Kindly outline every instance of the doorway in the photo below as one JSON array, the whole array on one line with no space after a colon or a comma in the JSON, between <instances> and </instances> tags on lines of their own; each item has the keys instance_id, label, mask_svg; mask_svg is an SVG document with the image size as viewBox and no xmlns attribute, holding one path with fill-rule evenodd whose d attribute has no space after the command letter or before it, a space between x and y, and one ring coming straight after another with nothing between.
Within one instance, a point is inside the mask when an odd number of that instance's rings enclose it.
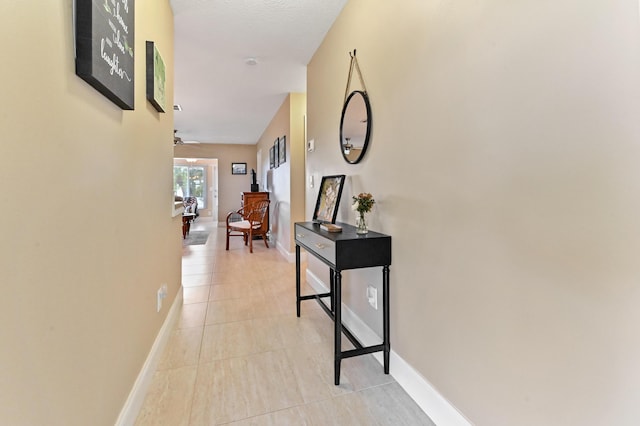
<instances>
[{"instance_id":1,"label":"doorway","mask_svg":"<svg viewBox=\"0 0 640 426\"><path fill-rule=\"evenodd\" d=\"M202 220L209 220L217 222L218 218L218 159L200 158L174 158L173 165L173 191L175 196L179 196L186 197L190 196L195 197L198 201L198 218Z\"/></svg>"}]
</instances>

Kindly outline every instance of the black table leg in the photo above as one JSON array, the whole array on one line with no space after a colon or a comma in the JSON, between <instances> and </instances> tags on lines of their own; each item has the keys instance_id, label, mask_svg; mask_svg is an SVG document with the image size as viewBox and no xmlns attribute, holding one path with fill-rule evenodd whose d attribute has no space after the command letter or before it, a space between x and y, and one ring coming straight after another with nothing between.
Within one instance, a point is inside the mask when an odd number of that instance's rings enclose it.
<instances>
[{"instance_id":1,"label":"black table leg","mask_svg":"<svg viewBox=\"0 0 640 426\"><path fill-rule=\"evenodd\" d=\"M300 306L301 302L300 293L300 246L296 245L295 251L296 253L296 301L297 317L300 317Z\"/></svg>"},{"instance_id":2,"label":"black table leg","mask_svg":"<svg viewBox=\"0 0 640 426\"><path fill-rule=\"evenodd\" d=\"M334 281L335 281L334 273L333 269L330 269L330 308L331 312L335 312L335 285Z\"/></svg>"},{"instance_id":3,"label":"black table leg","mask_svg":"<svg viewBox=\"0 0 640 426\"><path fill-rule=\"evenodd\" d=\"M389 265L383 267L383 328L384 340L383 344L384 348L383 352L384 354L384 373L389 374L390 343L390 321L389 282L389 275L390 277Z\"/></svg>"},{"instance_id":4,"label":"black table leg","mask_svg":"<svg viewBox=\"0 0 640 426\"><path fill-rule=\"evenodd\" d=\"M335 375L334 384L339 386L340 378L341 352L342 325L341 323L341 271L336 271L334 275L334 280L335 290L334 295L335 299L334 335L334 373Z\"/></svg>"}]
</instances>

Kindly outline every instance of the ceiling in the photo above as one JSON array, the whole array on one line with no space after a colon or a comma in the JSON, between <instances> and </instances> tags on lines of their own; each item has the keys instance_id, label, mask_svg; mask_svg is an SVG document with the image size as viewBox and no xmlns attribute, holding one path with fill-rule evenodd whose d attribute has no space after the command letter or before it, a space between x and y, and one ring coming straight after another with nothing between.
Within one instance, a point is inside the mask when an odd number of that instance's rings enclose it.
<instances>
[{"instance_id":1,"label":"ceiling","mask_svg":"<svg viewBox=\"0 0 640 426\"><path fill-rule=\"evenodd\" d=\"M174 14L175 32L175 59L174 102L183 109L174 113L176 134L185 142L247 144L256 144L289 92L306 92L306 67L347 0L170 0ZM250 66L251 59L256 62Z\"/></svg>"}]
</instances>

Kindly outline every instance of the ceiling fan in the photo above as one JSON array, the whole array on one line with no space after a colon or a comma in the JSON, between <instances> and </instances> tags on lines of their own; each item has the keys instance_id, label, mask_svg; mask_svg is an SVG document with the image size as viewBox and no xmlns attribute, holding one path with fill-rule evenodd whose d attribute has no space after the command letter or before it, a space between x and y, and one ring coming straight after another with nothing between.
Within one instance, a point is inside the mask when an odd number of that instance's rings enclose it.
<instances>
[{"instance_id":1,"label":"ceiling fan","mask_svg":"<svg viewBox=\"0 0 640 426\"><path fill-rule=\"evenodd\" d=\"M197 141L183 141L183 139L176 134L177 130L175 128L174 130L174 147L175 145L192 144L197 144L201 143Z\"/></svg>"}]
</instances>

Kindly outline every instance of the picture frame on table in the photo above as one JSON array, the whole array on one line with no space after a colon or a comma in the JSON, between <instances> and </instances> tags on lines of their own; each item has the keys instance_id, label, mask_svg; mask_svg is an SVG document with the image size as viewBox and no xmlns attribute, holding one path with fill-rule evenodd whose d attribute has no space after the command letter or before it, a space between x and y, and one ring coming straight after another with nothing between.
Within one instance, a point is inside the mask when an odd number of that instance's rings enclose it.
<instances>
[{"instance_id":1,"label":"picture frame on table","mask_svg":"<svg viewBox=\"0 0 640 426\"><path fill-rule=\"evenodd\" d=\"M336 220L338 210L345 179L346 175L335 175L331 176L323 176L320 186L313 217L313 221L317 223L329 223L334 224Z\"/></svg>"}]
</instances>

